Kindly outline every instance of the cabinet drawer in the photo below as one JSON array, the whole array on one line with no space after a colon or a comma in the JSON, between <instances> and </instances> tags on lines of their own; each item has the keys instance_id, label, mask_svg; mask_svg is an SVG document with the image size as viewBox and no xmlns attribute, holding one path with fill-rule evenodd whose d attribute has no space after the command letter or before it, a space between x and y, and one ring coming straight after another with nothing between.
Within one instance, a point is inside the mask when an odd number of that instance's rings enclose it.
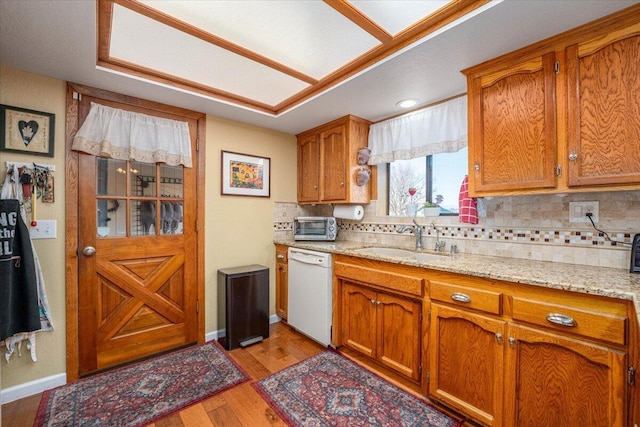
<instances>
[{"instance_id":1,"label":"cabinet drawer","mask_svg":"<svg viewBox=\"0 0 640 427\"><path fill-rule=\"evenodd\" d=\"M444 282L430 281L430 299L482 311L493 314L499 315L502 311L502 292L467 287Z\"/></svg>"},{"instance_id":2,"label":"cabinet drawer","mask_svg":"<svg viewBox=\"0 0 640 427\"><path fill-rule=\"evenodd\" d=\"M598 311L584 306L580 308L517 297L513 297L513 319L557 330L580 335L621 345L626 345L627 318L622 309L619 313Z\"/></svg>"}]
</instances>

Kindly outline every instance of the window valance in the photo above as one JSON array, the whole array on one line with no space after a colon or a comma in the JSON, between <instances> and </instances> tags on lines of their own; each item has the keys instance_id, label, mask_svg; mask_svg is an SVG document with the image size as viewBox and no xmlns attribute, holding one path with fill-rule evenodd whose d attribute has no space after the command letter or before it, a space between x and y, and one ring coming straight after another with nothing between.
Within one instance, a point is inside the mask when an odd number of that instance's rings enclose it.
<instances>
[{"instance_id":1,"label":"window valance","mask_svg":"<svg viewBox=\"0 0 640 427\"><path fill-rule=\"evenodd\" d=\"M188 123L114 108L91 102L90 110L86 119L73 139L72 149L84 152L89 154L121 160L134 160L147 163L162 162L172 166L181 165L192 168L191 140Z\"/></svg>"},{"instance_id":2,"label":"window valance","mask_svg":"<svg viewBox=\"0 0 640 427\"><path fill-rule=\"evenodd\" d=\"M446 102L401 116L371 125L369 130L368 145L371 150L369 164L389 163L395 160L405 160L445 152L456 152L467 145L467 97L463 96Z\"/></svg>"}]
</instances>

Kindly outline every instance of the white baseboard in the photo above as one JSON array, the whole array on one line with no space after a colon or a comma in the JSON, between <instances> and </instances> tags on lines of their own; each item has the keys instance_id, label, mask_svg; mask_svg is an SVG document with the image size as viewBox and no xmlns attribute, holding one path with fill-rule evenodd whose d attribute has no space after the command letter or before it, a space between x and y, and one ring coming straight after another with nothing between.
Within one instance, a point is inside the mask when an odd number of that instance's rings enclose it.
<instances>
[{"instance_id":1,"label":"white baseboard","mask_svg":"<svg viewBox=\"0 0 640 427\"><path fill-rule=\"evenodd\" d=\"M5 389L0 390L0 403L3 404L12 402L16 400L43 392L49 389L57 387L66 384L66 374L59 374L47 377ZM221 337L225 336L225 329L214 331L205 334L205 340L208 341L216 340ZM276 314L269 316L269 322L270 324L279 322L281 320Z\"/></svg>"},{"instance_id":2,"label":"white baseboard","mask_svg":"<svg viewBox=\"0 0 640 427\"><path fill-rule=\"evenodd\" d=\"M210 332L209 332L205 334L205 341L208 342L214 340L216 340L222 337L226 336L225 329L222 329ZM269 317L269 323L271 324L276 323L281 321L280 317L274 314Z\"/></svg>"},{"instance_id":3,"label":"white baseboard","mask_svg":"<svg viewBox=\"0 0 640 427\"><path fill-rule=\"evenodd\" d=\"M43 378L26 383L0 390L0 403L4 404L43 392L50 389L66 384L66 374L64 373Z\"/></svg>"}]
</instances>

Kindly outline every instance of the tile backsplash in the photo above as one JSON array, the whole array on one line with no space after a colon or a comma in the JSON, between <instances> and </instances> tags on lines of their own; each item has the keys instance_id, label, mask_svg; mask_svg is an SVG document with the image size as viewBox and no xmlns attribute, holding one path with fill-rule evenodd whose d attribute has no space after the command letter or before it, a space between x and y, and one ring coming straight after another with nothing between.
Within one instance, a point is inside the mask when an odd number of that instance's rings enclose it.
<instances>
[{"instance_id":1,"label":"tile backsplash","mask_svg":"<svg viewBox=\"0 0 640 427\"><path fill-rule=\"evenodd\" d=\"M625 269L629 269L630 245L635 233L640 233L640 191L518 196L483 198L487 213L476 225L458 223L458 216L422 217L419 213L415 220L423 227L425 249L431 249L435 244L437 228L441 240L445 240L447 251L453 244L462 253L520 258ZM340 228L338 239L356 241L366 244L411 247L416 239L409 233L398 234L397 228L411 222L408 217L392 217L381 215L375 200L365 207L365 215L362 221L339 220ZM292 238L292 223L295 216L317 215L328 216L332 214L332 207L327 205L299 206L294 203L276 203L274 215L274 237ZM569 223L569 202L598 201L600 210L597 227L608 234L610 239L602 232L595 230L590 223Z\"/></svg>"}]
</instances>

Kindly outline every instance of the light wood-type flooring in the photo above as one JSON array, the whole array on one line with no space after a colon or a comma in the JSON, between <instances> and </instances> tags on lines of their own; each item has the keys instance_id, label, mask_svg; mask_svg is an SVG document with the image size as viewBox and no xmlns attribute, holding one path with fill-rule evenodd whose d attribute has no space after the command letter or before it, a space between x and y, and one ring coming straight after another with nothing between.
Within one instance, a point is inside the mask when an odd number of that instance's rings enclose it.
<instances>
[{"instance_id":1,"label":"light wood-type flooring","mask_svg":"<svg viewBox=\"0 0 640 427\"><path fill-rule=\"evenodd\" d=\"M323 351L323 347L297 332L284 323L275 323L270 326L270 337L262 342L243 349L232 350L229 354L249 375L253 380L225 391L197 404L155 422L152 427L256 426L287 426L254 389L251 383ZM32 427L42 394L38 394L2 406L2 427ZM410 392L417 393L416 386L399 378L380 367L375 372ZM351 353L347 354L358 363L359 358Z\"/></svg>"}]
</instances>

